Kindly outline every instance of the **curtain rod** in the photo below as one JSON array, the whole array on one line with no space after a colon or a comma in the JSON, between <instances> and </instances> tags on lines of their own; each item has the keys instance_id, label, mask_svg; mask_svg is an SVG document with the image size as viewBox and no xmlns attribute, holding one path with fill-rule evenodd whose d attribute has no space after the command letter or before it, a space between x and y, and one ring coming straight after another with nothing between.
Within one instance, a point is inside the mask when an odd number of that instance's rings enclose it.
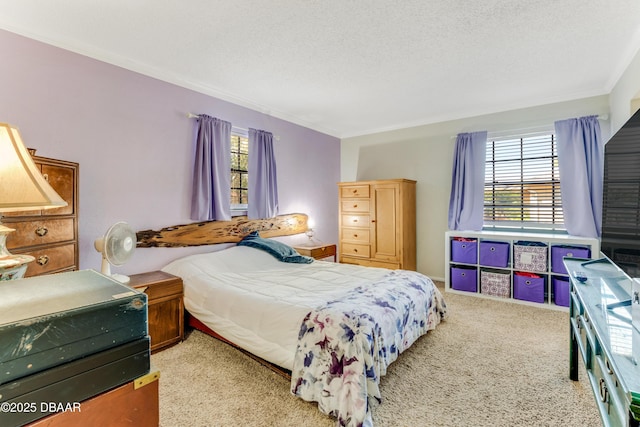
<instances>
[{"instance_id":1,"label":"curtain rod","mask_svg":"<svg viewBox=\"0 0 640 427\"><path fill-rule=\"evenodd\" d=\"M525 136L539 134L553 128L553 124L548 125L542 125L534 127L514 129L507 129L505 130L488 132L488 138L495 137L499 137L495 134L502 136L509 136L513 134L517 134L517 136ZM607 115L597 115L598 120L607 121L610 117ZM452 135L451 139L457 138L457 135ZM524 131L533 131L526 133L521 133Z\"/></svg>"},{"instance_id":2,"label":"curtain rod","mask_svg":"<svg viewBox=\"0 0 640 427\"><path fill-rule=\"evenodd\" d=\"M232 129L236 129L235 130L244 132L248 134L248 129L243 128L234 126L232 124ZM190 112L187 113L187 118L199 118L200 116L199 114L195 114ZM280 136L278 135L274 135L273 138L277 141L281 140L280 139Z\"/></svg>"},{"instance_id":3,"label":"curtain rod","mask_svg":"<svg viewBox=\"0 0 640 427\"><path fill-rule=\"evenodd\" d=\"M187 115L188 118L199 118L200 116L200 115L188 112ZM241 131L248 133L248 129L242 128L235 126L232 125L232 128L236 130Z\"/></svg>"}]
</instances>

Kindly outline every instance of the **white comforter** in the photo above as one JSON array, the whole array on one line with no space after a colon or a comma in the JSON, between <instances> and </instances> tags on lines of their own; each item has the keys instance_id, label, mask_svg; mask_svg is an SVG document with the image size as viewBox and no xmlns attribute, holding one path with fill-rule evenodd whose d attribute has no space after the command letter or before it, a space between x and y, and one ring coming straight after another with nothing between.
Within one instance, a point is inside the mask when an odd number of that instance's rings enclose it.
<instances>
[{"instance_id":1,"label":"white comforter","mask_svg":"<svg viewBox=\"0 0 640 427\"><path fill-rule=\"evenodd\" d=\"M356 287L379 280L390 271L384 269L363 267L329 262L317 261L310 264L289 264L278 261L268 253L246 246L237 246L217 252L189 256L170 263L162 270L182 278L185 286L185 308L198 319L223 337L265 360L287 369L292 369L301 324L305 316L313 309L328 301L336 299Z\"/></svg>"}]
</instances>

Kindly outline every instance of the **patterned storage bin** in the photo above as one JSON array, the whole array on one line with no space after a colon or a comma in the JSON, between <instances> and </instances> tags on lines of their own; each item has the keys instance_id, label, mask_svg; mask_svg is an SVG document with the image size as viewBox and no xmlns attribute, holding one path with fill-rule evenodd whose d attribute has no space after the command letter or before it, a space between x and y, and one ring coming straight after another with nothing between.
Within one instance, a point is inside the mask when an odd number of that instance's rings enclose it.
<instances>
[{"instance_id":1,"label":"patterned storage bin","mask_svg":"<svg viewBox=\"0 0 640 427\"><path fill-rule=\"evenodd\" d=\"M451 239L451 261L463 263L474 264L477 262L477 239L469 239L458 237Z\"/></svg>"},{"instance_id":2,"label":"patterned storage bin","mask_svg":"<svg viewBox=\"0 0 640 427\"><path fill-rule=\"evenodd\" d=\"M480 275L480 288L482 294L505 298L509 298L511 295L511 276L509 272L501 272L489 270L481 270Z\"/></svg>"},{"instance_id":3,"label":"patterned storage bin","mask_svg":"<svg viewBox=\"0 0 640 427\"><path fill-rule=\"evenodd\" d=\"M551 248L551 271L556 273L567 274L567 271L564 265L563 260L564 257L590 258L591 253L589 248L585 247L562 245L553 245Z\"/></svg>"},{"instance_id":4,"label":"patterned storage bin","mask_svg":"<svg viewBox=\"0 0 640 427\"><path fill-rule=\"evenodd\" d=\"M564 277L557 277L553 276L552 279L552 283L554 298L554 302L556 305L568 307L570 302L570 283L568 278Z\"/></svg>"},{"instance_id":5,"label":"patterned storage bin","mask_svg":"<svg viewBox=\"0 0 640 427\"><path fill-rule=\"evenodd\" d=\"M508 242L488 241L480 241L480 265L484 266L507 267L509 262L509 249L510 245Z\"/></svg>"},{"instance_id":6,"label":"patterned storage bin","mask_svg":"<svg viewBox=\"0 0 640 427\"><path fill-rule=\"evenodd\" d=\"M548 247L545 243L537 242L518 241L514 245L514 269L531 271L546 272L547 270L547 253Z\"/></svg>"},{"instance_id":7,"label":"patterned storage bin","mask_svg":"<svg viewBox=\"0 0 640 427\"><path fill-rule=\"evenodd\" d=\"M545 299L545 278L532 273L515 272L513 277L514 283L513 295L515 299L524 300L539 303L544 303Z\"/></svg>"},{"instance_id":8,"label":"patterned storage bin","mask_svg":"<svg viewBox=\"0 0 640 427\"><path fill-rule=\"evenodd\" d=\"M458 267L451 267L451 277L450 275L451 288L458 290L470 292L477 292L477 270L473 267L468 267L460 266Z\"/></svg>"}]
</instances>

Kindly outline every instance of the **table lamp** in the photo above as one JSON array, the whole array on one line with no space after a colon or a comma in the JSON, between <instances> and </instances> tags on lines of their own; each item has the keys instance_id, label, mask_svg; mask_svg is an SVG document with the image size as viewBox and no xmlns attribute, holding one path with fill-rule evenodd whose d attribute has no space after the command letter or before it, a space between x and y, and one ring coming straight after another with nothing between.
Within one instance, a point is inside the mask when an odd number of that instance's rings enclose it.
<instances>
[{"instance_id":1,"label":"table lamp","mask_svg":"<svg viewBox=\"0 0 640 427\"><path fill-rule=\"evenodd\" d=\"M50 185L41 173L24 145L17 129L8 124L0 123L0 219L3 212L46 209L66 206L67 202L60 197ZM11 254L6 247L7 235L15 230L4 225L0 222L0 281L22 278L27 268L27 264L36 258L29 255Z\"/></svg>"},{"instance_id":2,"label":"table lamp","mask_svg":"<svg viewBox=\"0 0 640 427\"><path fill-rule=\"evenodd\" d=\"M314 231L315 222L313 219L309 218L307 223L308 227L305 233L309 240L306 244L306 246L314 246L313 236L315 235L315 229Z\"/></svg>"}]
</instances>

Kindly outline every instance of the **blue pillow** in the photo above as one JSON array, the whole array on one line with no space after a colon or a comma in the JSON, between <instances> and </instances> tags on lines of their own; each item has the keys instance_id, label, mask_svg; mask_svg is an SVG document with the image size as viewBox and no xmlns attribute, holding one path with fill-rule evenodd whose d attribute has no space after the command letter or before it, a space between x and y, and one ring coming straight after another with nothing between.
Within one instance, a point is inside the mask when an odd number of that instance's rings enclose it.
<instances>
[{"instance_id":1,"label":"blue pillow","mask_svg":"<svg viewBox=\"0 0 640 427\"><path fill-rule=\"evenodd\" d=\"M307 264L312 262L315 260L310 257L300 255L295 249L281 242L274 240L261 238L258 231L254 231L242 239L238 244L238 246L246 246L251 247L265 251L277 258L280 261L290 263L302 263Z\"/></svg>"}]
</instances>

